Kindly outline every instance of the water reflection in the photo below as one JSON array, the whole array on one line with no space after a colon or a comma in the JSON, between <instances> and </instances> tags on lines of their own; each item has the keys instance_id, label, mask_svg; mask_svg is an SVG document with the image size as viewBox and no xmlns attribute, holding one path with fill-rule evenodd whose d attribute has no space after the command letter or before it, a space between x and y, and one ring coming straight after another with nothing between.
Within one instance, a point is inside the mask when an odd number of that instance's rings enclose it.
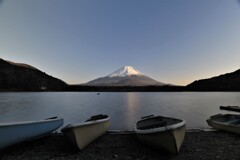
<instances>
[{"instance_id":1,"label":"water reflection","mask_svg":"<svg viewBox=\"0 0 240 160\"><path fill-rule=\"evenodd\" d=\"M139 113L140 109L139 110L141 100L139 94L140 93L134 93L130 92L125 94L127 102L127 106L126 110L127 108L126 117L126 121L130 122L128 123L134 122L135 122L137 117L139 117ZM136 123L131 124L132 126L133 128L135 124Z\"/></svg>"}]
</instances>

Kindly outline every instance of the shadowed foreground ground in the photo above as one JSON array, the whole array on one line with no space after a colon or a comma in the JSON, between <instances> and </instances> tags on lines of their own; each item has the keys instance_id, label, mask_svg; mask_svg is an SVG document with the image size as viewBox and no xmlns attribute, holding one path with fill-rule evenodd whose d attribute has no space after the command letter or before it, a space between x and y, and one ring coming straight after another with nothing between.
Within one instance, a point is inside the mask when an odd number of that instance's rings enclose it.
<instances>
[{"instance_id":1,"label":"shadowed foreground ground","mask_svg":"<svg viewBox=\"0 0 240 160\"><path fill-rule=\"evenodd\" d=\"M240 137L239 135L223 132L187 132L185 139L179 154L175 156L167 155L156 150L151 149L146 147L140 143L137 139L135 134L106 134L91 144L85 149L82 151L76 151L67 141L62 135L52 135L11 147L1 151L0 154L0 159L3 160L151 160L168 159L179 160L177 159L185 160L189 159L198 160L211 160L215 159L228 160L240 160Z\"/></svg>"}]
</instances>

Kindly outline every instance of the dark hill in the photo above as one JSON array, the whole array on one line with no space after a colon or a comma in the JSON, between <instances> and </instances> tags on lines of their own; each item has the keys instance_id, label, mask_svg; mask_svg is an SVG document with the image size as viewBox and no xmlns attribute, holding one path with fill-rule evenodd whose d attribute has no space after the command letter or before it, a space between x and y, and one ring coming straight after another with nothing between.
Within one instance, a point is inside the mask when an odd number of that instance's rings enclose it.
<instances>
[{"instance_id":1,"label":"dark hill","mask_svg":"<svg viewBox=\"0 0 240 160\"><path fill-rule=\"evenodd\" d=\"M234 72L225 74L207 79L198 80L186 86L187 88L187 90L194 91L240 91L240 69Z\"/></svg>"},{"instance_id":2,"label":"dark hill","mask_svg":"<svg viewBox=\"0 0 240 160\"><path fill-rule=\"evenodd\" d=\"M67 84L61 80L58 79L48 75L45 73L29 65L20 63L16 63L0 59L0 90L3 91L38 91L42 90L53 91L57 91L64 90L67 86Z\"/></svg>"}]
</instances>

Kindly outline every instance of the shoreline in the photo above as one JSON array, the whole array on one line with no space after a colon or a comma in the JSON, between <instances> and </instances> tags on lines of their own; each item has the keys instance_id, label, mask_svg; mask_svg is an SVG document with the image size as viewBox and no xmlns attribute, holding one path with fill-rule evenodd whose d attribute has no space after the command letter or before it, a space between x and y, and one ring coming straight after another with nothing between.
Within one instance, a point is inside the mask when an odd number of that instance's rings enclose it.
<instances>
[{"instance_id":1,"label":"shoreline","mask_svg":"<svg viewBox=\"0 0 240 160\"><path fill-rule=\"evenodd\" d=\"M148 147L140 143L134 133L128 132L109 132L87 146L84 150L80 151L77 150L71 146L62 134L53 134L37 139L18 144L0 151L0 160L9 160L13 159L20 160L40 160L44 159L49 160L77 160L79 159L88 160L148 160L169 159L174 160L197 159L208 160L206 159L239 160L240 156L240 139L239 135L226 132L218 131L211 132L201 131L187 131L186 134L185 139L178 155L169 155L163 152Z\"/></svg>"}]
</instances>

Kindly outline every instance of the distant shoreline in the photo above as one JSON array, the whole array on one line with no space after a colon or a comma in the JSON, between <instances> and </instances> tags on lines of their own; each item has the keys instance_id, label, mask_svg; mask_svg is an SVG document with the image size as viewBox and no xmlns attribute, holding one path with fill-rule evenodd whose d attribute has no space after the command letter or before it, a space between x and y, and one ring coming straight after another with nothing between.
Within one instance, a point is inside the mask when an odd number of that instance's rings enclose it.
<instances>
[{"instance_id":1,"label":"distant shoreline","mask_svg":"<svg viewBox=\"0 0 240 160\"><path fill-rule=\"evenodd\" d=\"M64 89L60 90L36 90L32 89L34 90L27 89L29 90L19 89L0 89L0 92L240 92L240 90L209 90L193 89L189 88L186 86L167 86L169 85L163 86L94 86L74 85L67 85Z\"/></svg>"},{"instance_id":2,"label":"distant shoreline","mask_svg":"<svg viewBox=\"0 0 240 160\"><path fill-rule=\"evenodd\" d=\"M240 92L240 90L206 90L196 89L192 89L186 86L167 86L169 85L163 86L92 86L74 85L68 85L68 86L65 91L78 92Z\"/></svg>"}]
</instances>

